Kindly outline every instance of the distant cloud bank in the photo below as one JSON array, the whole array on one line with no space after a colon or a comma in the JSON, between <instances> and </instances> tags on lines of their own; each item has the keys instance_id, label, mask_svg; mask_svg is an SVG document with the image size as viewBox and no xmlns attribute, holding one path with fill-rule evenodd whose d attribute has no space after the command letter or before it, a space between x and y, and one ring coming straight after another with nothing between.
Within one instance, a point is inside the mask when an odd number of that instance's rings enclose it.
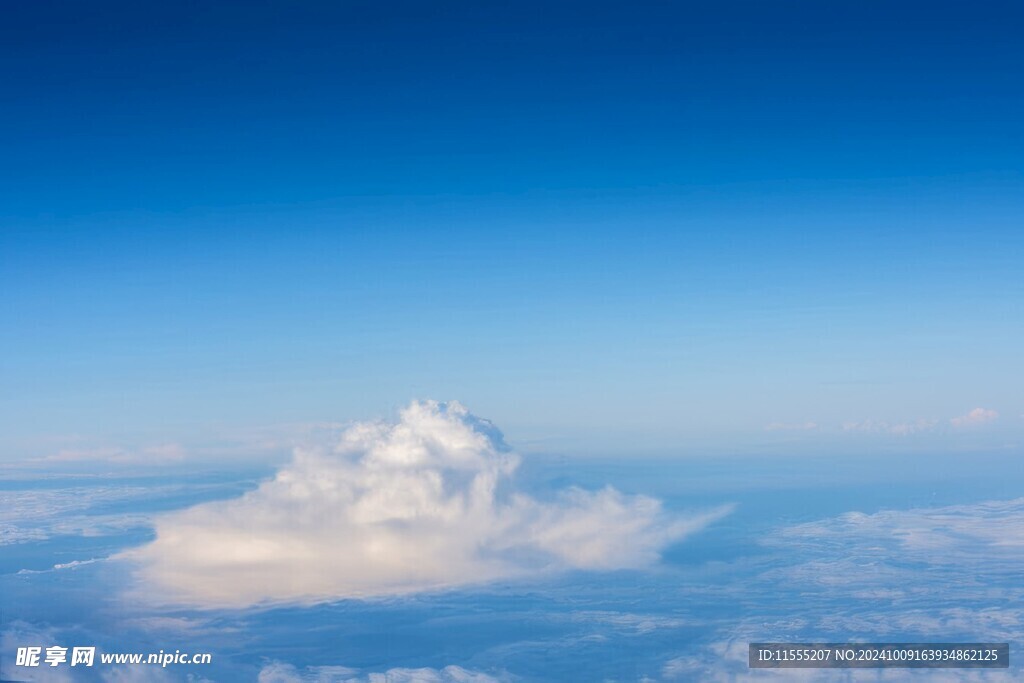
<instances>
[{"instance_id":1,"label":"distant cloud bank","mask_svg":"<svg viewBox=\"0 0 1024 683\"><path fill-rule=\"evenodd\" d=\"M999 417L999 413L994 410L978 407L961 416L955 417L950 420L951 425L958 428L978 426L994 421Z\"/></svg>"},{"instance_id":2,"label":"distant cloud bank","mask_svg":"<svg viewBox=\"0 0 1024 683\"><path fill-rule=\"evenodd\" d=\"M868 420L857 422L847 422L842 425L843 432L853 432L887 434L898 436L906 436L934 431L940 423L937 419L921 418L916 420L908 422L891 423L886 421Z\"/></svg>"},{"instance_id":3,"label":"distant cloud bank","mask_svg":"<svg viewBox=\"0 0 1024 683\"><path fill-rule=\"evenodd\" d=\"M642 567L657 561L661 548L729 513L726 507L687 517L667 514L657 500L643 496L627 496L610 487L594 492L569 487L550 501L540 501L513 489L511 476L519 464L492 423L472 415L461 404L424 401L407 406L396 423L374 422L357 424L344 431L333 448L297 450L292 462L255 490L237 499L204 504L158 519L154 542L123 555L136 562L148 595L160 594L173 602L204 607L237 607L280 602L311 603L343 598L384 596L455 587L566 569L605 570Z\"/></svg>"},{"instance_id":4,"label":"distant cloud bank","mask_svg":"<svg viewBox=\"0 0 1024 683\"><path fill-rule=\"evenodd\" d=\"M944 420L932 418L920 418L909 421L894 422L871 419L843 422L840 427L843 433L853 433L889 435L900 437L946 431L966 429L989 424L999 419L999 413L995 410L977 407L964 414ZM803 422L773 422L765 425L764 430L772 432L782 431L799 432L819 431L824 428L813 420Z\"/></svg>"},{"instance_id":5,"label":"distant cloud bank","mask_svg":"<svg viewBox=\"0 0 1024 683\"><path fill-rule=\"evenodd\" d=\"M178 444L171 443L145 447L140 449L130 449L114 447L63 449L59 453L39 459L44 463L95 463L104 462L122 464L148 464L157 465L178 463L185 459L185 449Z\"/></svg>"}]
</instances>

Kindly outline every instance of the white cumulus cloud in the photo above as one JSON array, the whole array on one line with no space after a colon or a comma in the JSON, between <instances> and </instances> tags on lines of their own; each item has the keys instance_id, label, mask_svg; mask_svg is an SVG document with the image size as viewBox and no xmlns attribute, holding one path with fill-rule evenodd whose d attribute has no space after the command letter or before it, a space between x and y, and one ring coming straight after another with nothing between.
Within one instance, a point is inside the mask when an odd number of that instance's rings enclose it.
<instances>
[{"instance_id":1,"label":"white cumulus cloud","mask_svg":"<svg viewBox=\"0 0 1024 683\"><path fill-rule=\"evenodd\" d=\"M730 510L726 507L687 517L667 514L657 500L643 496L627 496L610 487L595 492L572 488L545 502L513 490L511 476L519 464L492 423L474 416L457 402L422 401L407 406L396 423L374 422L357 424L344 431L333 448L297 450L292 462L255 490L237 499L207 503L158 519L153 543L125 554L137 564L147 595L163 595L173 602L204 607L235 607L282 602L311 603L341 598L382 596L448 588L562 569L602 570L643 567L657 560L662 547L707 525Z\"/></svg>"}]
</instances>

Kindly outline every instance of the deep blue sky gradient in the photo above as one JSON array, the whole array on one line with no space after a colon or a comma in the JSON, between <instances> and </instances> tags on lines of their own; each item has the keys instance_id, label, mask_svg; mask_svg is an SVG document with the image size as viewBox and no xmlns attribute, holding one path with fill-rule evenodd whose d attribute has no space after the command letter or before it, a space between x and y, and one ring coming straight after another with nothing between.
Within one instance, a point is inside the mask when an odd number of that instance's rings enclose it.
<instances>
[{"instance_id":1,"label":"deep blue sky gradient","mask_svg":"<svg viewBox=\"0 0 1024 683\"><path fill-rule=\"evenodd\" d=\"M847 421L946 420L979 406L1000 412L989 433L937 434L886 442L885 449L1020 448L1024 259L1023 6L1013 2L439 3L37 3L11 4L0 27L0 427L6 436L0 459L47 455L68 434L91 444L182 442L201 450L202 433L378 415L415 397L456 398L505 427L512 442L593 452L865 448L838 426ZM764 431L766 424L819 424L805 435Z\"/></svg>"}]
</instances>

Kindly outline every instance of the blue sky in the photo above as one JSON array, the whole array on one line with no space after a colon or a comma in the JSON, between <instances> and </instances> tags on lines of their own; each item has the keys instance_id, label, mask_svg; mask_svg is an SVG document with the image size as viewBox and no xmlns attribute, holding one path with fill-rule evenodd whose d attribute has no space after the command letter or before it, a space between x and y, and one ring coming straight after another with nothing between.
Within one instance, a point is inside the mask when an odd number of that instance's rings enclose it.
<instances>
[{"instance_id":1,"label":"blue sky","mask_svg":"<svg viewBox=\"0 0 1024 683\"><path fill-rule=\"evenodd\" d=\"M5 161L0 170L1 459L48 457L67 449L144 449L174 444L200 459L247 448L252 434L390 414L413 398L457 399L501 423L522 449L609 454L971 449L1019 449L1024 403L1020 397L1024 236L1020 7L1014 3L896 3L536 4L218 3L208 6L55 2L12 7L0 34L0 141ZM981 429L952 429L950 421L979 408L992 416Z\"/></svg>"},{"instance_id":2,"label":"blue sky","mask_svg":"<svg viewBox=\"0 0 1024 683\"><path fill-rule=\"evenodd\" d=\"M1023 6L1015 2L784 2L711 3L35 2L7 6L0 32L0 677L44 682L499 683L593 680L645 683L792 680L746 666L746 643L777 641L1009 641L1015 668L1001 672L828 672L821 681L1005 681L1020 677L1023 605L1024 276ZM208 651L208 668L12 666L17 648L94 645L101 652Z\"/></svg>"}]
</instances>

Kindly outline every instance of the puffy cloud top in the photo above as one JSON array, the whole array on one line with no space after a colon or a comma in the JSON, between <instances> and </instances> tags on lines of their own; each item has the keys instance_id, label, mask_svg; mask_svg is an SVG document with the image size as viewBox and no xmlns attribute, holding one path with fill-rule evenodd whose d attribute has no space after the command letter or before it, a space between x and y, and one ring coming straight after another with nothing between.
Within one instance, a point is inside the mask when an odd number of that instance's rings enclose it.
<instances>
[{"instance_id":1,"label":"puffy cloud top","mask_svg":"<svg viewBox=\"0 0 1024 683\"><path fill-rule=\"evenodd\" d=\"M520 461L507 447L494 425L469 413L461 404L424 401L407 406L396 423L374 422L356 424L345 431L333 448L300 450L275 477L238 499L204 504L158 519L153 543L125 554L137 563L148 595L159 594L174 602L204 607L236 607L279 602L310 603L342 598L382 596L448 588L562 569L610 569L640 567L657 560L661 548L727 513L725 508L687 518L665 514L658 501L644 496L626 496L609 487L595 493L571 487L547 503L513 490L511 476Z\"/></svg>"}]
</instances>

